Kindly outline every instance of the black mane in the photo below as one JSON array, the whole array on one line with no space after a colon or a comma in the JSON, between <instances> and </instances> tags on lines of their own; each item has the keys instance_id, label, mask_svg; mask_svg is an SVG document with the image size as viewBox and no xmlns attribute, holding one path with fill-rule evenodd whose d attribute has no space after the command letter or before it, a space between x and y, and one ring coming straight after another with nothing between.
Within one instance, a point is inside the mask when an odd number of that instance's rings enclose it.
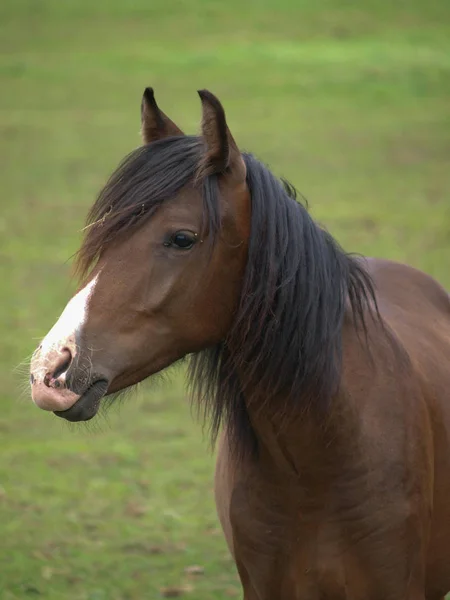
<instances>
[{"instance_id":1,"label":"black mane","mask_svg":"<svg viewBox=\"0 0 450 600\"><path fill-rule=\"evenodd\" d=\"M255 451L256 440L247 413L247 402L254 397L259 404L277 396L284 399L283 407L287 415L314 402L326 407L339 388L342 362L342 328L348 304L355 327L366 333L365 315L377 306L371 279L358 260L343 251L329 233L320 228L296 199L295 189L284 181L280 181L260 162L251 155L243 154L247 170L247 182L251 197L251 232L248 260L239 307L234 324L226 340L216 347L205 350L192 359L190 376L196 396L203 404L211 421L212 439L216 439L221 424L225 422L233 453ZM217 201L207 203L217 207Z\"/></svg>"},{"instance_id":2,"label":"black mane","mask_svg":"<svg viewBox=\"0 0 450 600\"><path fill-rule=\"evenodd\" d=\"M239 306L232 329L222 343L192 356L189 377L194 396L210 421L213 442L222 424L226 426L232 451L238 454L255 449L256 440L247 414L247 402L268 402L276 396L284 399L284 409L288 415L315 402L326 407L339 388L342 363L342 327L348 309L356 328L366 332L365 316L377 308L372 281L357 259L343 251L332 237L315 223L305 208L296 200L294 187L276 178L269 169L250 154L243 154L247 170L247 182L251 197L251 230L248 259ZM195 179L203 145L199 138L186 136L163 140L136 150L125 160L102 191L89 216L91 227L79 252L79 270L84 273L116 234L151 216L159 205L187 185L203 185L204 211L210 233L217 233L220 227L220 201L217 175L210 175L200 183Z\"/></svg>"}]
</instances>

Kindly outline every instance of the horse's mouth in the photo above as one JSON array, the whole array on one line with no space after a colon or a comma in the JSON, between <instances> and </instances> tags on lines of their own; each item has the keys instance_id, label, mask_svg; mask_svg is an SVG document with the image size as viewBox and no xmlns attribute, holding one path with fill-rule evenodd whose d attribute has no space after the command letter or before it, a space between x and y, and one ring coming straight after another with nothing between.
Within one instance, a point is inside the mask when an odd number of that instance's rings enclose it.
<instances>
[{"instance_id":1,"label":"horse's mouth","mask_svg":"<svg viewBox=\"0 0 450 600\"><path fill-rule=\"evenodd\" d=\"M85 421L92 419L98 412L100 406L101 398L106 394L109 383L106 379L99 379L90 386L77 401L75 404L65 411L54 411L55 415L72 422Z\"/></svg>"}]
</instances>

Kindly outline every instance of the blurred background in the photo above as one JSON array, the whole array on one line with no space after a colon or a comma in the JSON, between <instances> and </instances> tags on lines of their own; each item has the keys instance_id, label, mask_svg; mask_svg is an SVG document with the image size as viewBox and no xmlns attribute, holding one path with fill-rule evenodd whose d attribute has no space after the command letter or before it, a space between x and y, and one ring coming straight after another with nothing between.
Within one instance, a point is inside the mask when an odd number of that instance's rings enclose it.
<instances>
[{"instance_id":1,"label":"blurred background","mask_svg":"<svg viewBox=\"0 0 450 600\"><path fill-rule=\"evenodd\" d=\"M312 214L330 229L347 250L405 261L424 270L450 288L450 9L449 0L226 0L2 0L0 7L0 203L0 599L139 600L164 596L189 596L199 600L240 597L240 588L215 515L212 491L214 460L200 426L191 416L181 371L170 373L167 382L144 386L136 396L88 426L72 426L35 408L29 399L26 359L60 313L75 287L70 280L70 258L79 246L86 213L103 183L125 154L140 144L140 101L144 86L153 85L160 106L185 132L197 133L201 111L196 89L207 88L219 96L226 109L229 125L241 148L252 151L279 175L290 179L310 203Z\"/></svg>"}]
</instances>

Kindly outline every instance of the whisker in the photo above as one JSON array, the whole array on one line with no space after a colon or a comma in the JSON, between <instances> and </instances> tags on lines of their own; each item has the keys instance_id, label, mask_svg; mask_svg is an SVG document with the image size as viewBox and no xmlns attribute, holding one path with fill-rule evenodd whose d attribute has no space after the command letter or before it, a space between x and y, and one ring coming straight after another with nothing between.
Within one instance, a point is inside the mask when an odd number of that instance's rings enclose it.
<instances>
[{"instance_id":1,"label":"whisker","mask_svg":"<svg viewBox=\"0 0 450 600\"><path fill-rule=\"evenodd\" d=\"M14 368L13 366L12 372L15 372L21 369L21 368L25 368L29 369L29 368L34 352L33 352L20 361Z\"/></svg>"}]
</instances>

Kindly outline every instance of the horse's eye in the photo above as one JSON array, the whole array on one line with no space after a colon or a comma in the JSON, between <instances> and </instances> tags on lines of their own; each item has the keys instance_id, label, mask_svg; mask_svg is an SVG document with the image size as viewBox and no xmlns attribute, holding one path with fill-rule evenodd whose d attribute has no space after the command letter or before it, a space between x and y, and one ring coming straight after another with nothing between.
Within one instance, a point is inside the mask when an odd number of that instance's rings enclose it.
<instances>
[{"instance_id":1,"label":"horse's eye","mask_svg":"<svg viewBox=\"0 0 450 600\"><path fill-rule=\"evenodd\" d=\"M178 249L187 250L193 247L193 246L197 240L197 235L191 232L187 231L179 231L173 234L168 243L164 244Z\"/></svg>"}]
</instances>

